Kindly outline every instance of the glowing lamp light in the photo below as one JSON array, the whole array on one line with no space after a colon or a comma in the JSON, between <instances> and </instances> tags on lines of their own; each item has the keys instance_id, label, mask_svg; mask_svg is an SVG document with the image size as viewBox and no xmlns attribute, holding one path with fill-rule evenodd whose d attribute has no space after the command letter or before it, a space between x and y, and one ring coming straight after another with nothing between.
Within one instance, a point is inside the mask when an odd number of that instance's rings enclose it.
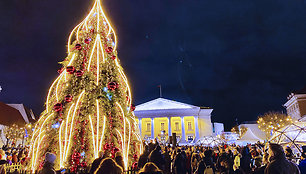
<instances>
[{"instance_id":1,"label":"glowing lamp light","mask_svg":"<svg viewBox=\"0 0 306 174\"><path fill-rule=\"evenodd\" d=\"M108 88L106 87L104 87L103 90L104 92L108 92Z\"/></svg>"}]
</instances>

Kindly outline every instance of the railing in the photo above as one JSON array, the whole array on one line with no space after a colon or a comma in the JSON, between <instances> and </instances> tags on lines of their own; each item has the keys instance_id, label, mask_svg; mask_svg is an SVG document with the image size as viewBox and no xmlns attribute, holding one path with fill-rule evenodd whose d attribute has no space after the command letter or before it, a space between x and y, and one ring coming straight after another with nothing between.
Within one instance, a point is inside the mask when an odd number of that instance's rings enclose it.
<instances>
[{"instance_id":1,"label":"railing","mask_svg":"<svg viewBox=\"0 0 306 174\"><path fill-rule=\"evenodd\" d=\"M6 174L11 174L15 173L22 174L30 174L30 172L24 170L24 166L20 163L14 163L16 164L8 165L10 164L5 164ZM132 168L129 168L126 172L125 170L124 174L138 174L138 171L140 170L136 169L136 170L131 167ZM84 174L89 172L87 172L87 171L83 171ZM66 173L70 173L69 171Z\"/></svg>"},{"instance_id":2,"label":"railing","mask_svg":"<svg viewBox=\"0 0 306 174\"><path fill-rule=\"evenodd\" d=\"M22 174L20 173L24 173L23 169L23 165L20 163L15 163L11 165L7 164L5 164L5 169L7 174L14 173L16 172Z\"/></svg>"},{"instance_id":3,"label":"railing","mask_svg":"<svg viewBox=\"0 0 306 174\"><path fill-rule=\"evenodd\" d=\"M130 168L128 170L123 173L126 174L138 174L138 170L139 172L138 168L137 170Z\"/></svg>"}]
</instances>

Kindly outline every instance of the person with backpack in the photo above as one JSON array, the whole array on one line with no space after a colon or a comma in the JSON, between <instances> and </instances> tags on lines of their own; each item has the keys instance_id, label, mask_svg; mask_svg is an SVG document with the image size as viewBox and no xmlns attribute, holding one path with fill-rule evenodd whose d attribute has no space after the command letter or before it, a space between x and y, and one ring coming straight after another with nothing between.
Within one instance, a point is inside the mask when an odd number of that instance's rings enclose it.
<instances>
[{"instance_id":1,"label":"person with backpack","mask_svg":"<svg viewBox=\"0 0 306 174\"><path fill-rule=\"evenodd\" d=\"M197 170L194 172L197 174L215 174L216 171L214 162L213 161L212 154L212 150L206 150L204 153L204 158L199 162Z\"/></svg>"}]
</instances>

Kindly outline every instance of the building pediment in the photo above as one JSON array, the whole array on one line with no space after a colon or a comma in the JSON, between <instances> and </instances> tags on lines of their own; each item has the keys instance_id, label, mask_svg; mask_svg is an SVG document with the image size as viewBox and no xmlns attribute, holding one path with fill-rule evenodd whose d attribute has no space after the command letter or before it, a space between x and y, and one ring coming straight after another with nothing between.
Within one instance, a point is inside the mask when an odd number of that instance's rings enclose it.
<instances>
[{"instance_id":1,"label":"building pediment","mask_svg":"<svg viewBox=\"0 0 306 174\"><path fill-rule=\"evenodd\" d=\"M167 99L161 98L159 98L154 100L138 105L138 107L137 105L135 111L141 111L158 110L162 110L185 109L199 109L199 107L183 103Z\"/></svg>"}]
</instances>

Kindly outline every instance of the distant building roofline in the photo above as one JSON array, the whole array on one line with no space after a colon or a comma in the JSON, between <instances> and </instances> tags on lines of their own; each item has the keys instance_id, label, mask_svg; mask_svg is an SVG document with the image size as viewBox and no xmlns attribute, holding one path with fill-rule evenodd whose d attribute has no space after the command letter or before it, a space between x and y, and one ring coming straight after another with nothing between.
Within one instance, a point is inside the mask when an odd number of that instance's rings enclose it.
<instances>
[{"instance_id":1,"label":"distant building roofline","mask_svg":"<svg viewBox=\"0 0 306 174\"><path fill-rule=\"evenodd\" d=\"M245 121L240 124L257 124L257 121Z\"/></svg>"}]
</instances>

